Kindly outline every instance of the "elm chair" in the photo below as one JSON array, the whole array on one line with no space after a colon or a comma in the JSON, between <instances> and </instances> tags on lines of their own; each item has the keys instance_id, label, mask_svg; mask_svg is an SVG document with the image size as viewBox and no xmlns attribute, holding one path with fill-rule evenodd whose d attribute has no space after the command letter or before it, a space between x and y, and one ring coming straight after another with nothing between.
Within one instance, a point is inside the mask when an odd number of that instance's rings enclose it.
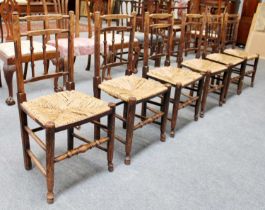
<instances>
[{"instance_id":1,"label":"elm chair","mask_svg":"<svg viewBox=\"0 0 265 210\"><path fill-rule=\"evenodd\" d=\"M228 84L232 83L236 84L237 88L237 94L240 95L242 91L243 83L245 72L247 60L247 55L243 58L241 58L229 55L224 53L224 49L226 37L228 37L232 35L233 36L234 36L237 30L237 24L234 22L233 22L228 21L224 22L222 31L221 36L222 36L221 43L215 53L206 54L208 52L206 51L205 51L205 55L206 59L215 62L225 65L229 65L232 70L230 72L228 77L228 81L225 90L223 103L225 103L226 102L228 90L230 85ZM218 83L218 81L213 81L213 83ZM232 16L237 17L237 14Z\"/></svg>"},{"instance_id":2,"label":"elm chair","mask_svg":"<svg viewBox=\"0 0 265 210\"><path fill-rule=\"evenodd\" d=\"M191 70L205 75L205 80L203 93L202 100L200 116L203 117L205 112L206 104L207 97L209 93L214 93L219 95L219 106L222 106L224 99L226 87L228 83L228 77L231 71L230 64L224 65L204 59L208 51L213 52L217 51L220 45L222 29L223 15L214 15L206 14L205 17L205 26L202 32L203 41L197 44L197 50L201 55L200 51L203 49L203 58L197 58L184 60L181 64L181 66L188 68ZM198 36L201 31L198 30L196 32ZM184 34L188 34L188 32L184 30ZM186 47L183 43L182 47ZM192 31L194 35L195 31ZM181 50L185 52L185 49ZM212 81L218 81L216 82L210 82ZM200 45L200 44L204 46L202 47Z\"/></svg>"},{"instance_id":3,"label":"elm chair","mask_svg":"<svg viewBox=\"0 0 265 210\"><path fill-rule=\"evenodd\" d=\"M89 150L95 147L107 152L108 170L113 172L113 166L112 162L113 156L115 116L115 104L110 104L75 90L73 67L74 57L74 15L71 11L68 15L55 14L46 15L18 17L18 15L13 15L13 26L15 49L16 58L17 95L21 134L24 158L24 165L26 170L32 170L32 161L46 179L47 185L47 203L53 203L54 199L54 164L61 161ZM66 90L60 92L42 96L29 100L27 99L30 94L26 94L26 84L34 82L36 88L36 83L44 80L56 78L66 76ZM19 24L21 20L31 22L37 21L40 22L62 20L67 19L69 25L67 29L42 29L34 30L21 34ZM91 141L80 135L75 128L87 123L96 124L108 131L106 136ZM39 73L28 79L23 79L22 63L27 62L31 62L34 68L37 58L41 58L44 60L54 60L55 66L50 66L44 61L43 72L37 71ZM58 46L58 38L62 35L68 39L67 68L62 72L59 67L60 63L60 54ZM67 151L62 154L55 155L55 134L62 131L67 131ZM44 151L46 158L46 168L31 150L29 138L35 141ZM29 37L31 47L33 52L27 56L22 55L22 37ZM48 53L45 41L49 35L50 39L55 39L56 46L54 53ZM33 45L33 39L41 37L43 52L35 52ZM97 120L103 117L107 117L107 125L100 124ZM84 143L74 148L74 138L79 140ZM106 148L100 145L104 143L108 143ZM41 135L44 131L44 137Z\"/></svg>"},{"instance_id":4,"label":"elm chair","mask_svg":"<svg viewBox=\"0 0 265 210\"><path fill-rule=\"evenodd\" d=\"M146 13L145 18L145 28L144 51L143 78L151 78L159 81L163 83L169 83L174 90L174 97L169 100L173 104L172 111L172 115L167 118L171 121L171 129L170 134L173 138L175 134L176 125L177 121L178 111L183 108L190 105L195 107L194 120L198 120L202 92L204 79L204 76L198 73L193 72L186 69L179 68L176 66L170 65L170 58L171 54L172 42L173 14L152 14ZM150 69L149 65L152 58L165 57L165 66ZM147 103L144 103L142 109L143 115L146 115ZM184 92L190 90L197 93L194 97ZM203 18L199 15L193 15L192 18L200 21ZM157 47L160 50L149 50L148 46ZM189 26L184 20L182 27L185 28ZM151 32L151 37L157 37L149 40L149 32ZM198 22L197 25L202 27L202 23ZM155 102L148 102L155 104L160 105ZM158 44L162 42L162 45Z\"/></svg>"},{"instance_id":5,"label":"elm chair","mask_svg":"<svg viewBox=\"0 0 265 210\"><path fill-rule=\"evenodd\" d=\"M251 78L251 88L252 86L253 88L256 74L256 72L259 60L259 55L257 54L250 53L244 50L239 49L235 49L236 42L237 40L237 36L239 21L239 17L238 15L228 14L229 13L225 14L224 23L224 32L223 43L224 53L233 56L243 59L246 58L247 60L245 73L245 77L247 77ZM239 79L236 77L231 79L234 83L235 82ZM240 74L240 70L235 70L234 73Z\"/></svg>"},{"instance_id":6,"label":"elm chair","mask_svg":"<svg viewBox=\"0 0 265 210\"><path fill-rule=\"evenodd\" d=\"M15 100L13 98L13 75L16 69L15 66L15 56L13 40L13 30L12 13L15 12L20 12L20 7L17 1L15 0L4 0L1 4L1 15L6 29L6 33L5 42L0 44L0 58L3 62L4 63L3 68L4 74L8 89L9 96L6 100L6 104L9 105L13 105L15 104ZM23 51L21 52L25 55L30 55L31 51L29 41L27 40L22 40ZM40 52L42 51L42 44L36 41L35 40L34 45L35 50L36 50ZM50 46L47 46L47 52L52 51L54 47ZM27 12L30 14L30 11Z\"/></svg>"},{"instance_id":7,"label":"elm chair","mask_svg":"<svg viewBox=\"0 0 265 210\"><path fill-rule=\"evenodd\" d=\"M126 137L116 136L115 138L122 143L125 144L125 151L126 155L124 164L129 165L131 161L131 153L133 136L133 132L137 129L161 119L160 123L160 140L165 142L166 138L165 133L170 92L170 86L162 84L158 82L149 80L132 74L134 70L133 55L133 45L135 25L135 12L131 15L108 15L100 16L100 12L95 12L95 71L93 80L94 84L94 96L100 99L102 91L119 100L116 105L124 105L123 115L116 114L116 117L123 122L123 127L126 131ZM147 117L136 113L136 105L147 101L158 96L162 97L162 105L159 110L152 110L152 115ZM116 35L118 34L119 42L121 46L126 44L124 37L125 32L129 33L128 59L114 59L113 47L115 51L115 42L117 38ZM115 66L119 66L122 64L128 66L125 72L125 76L123 76L112 78L108 69ZM117 19L127 19L128 25L124 26L103 26L102 21L110 21L111 23L115 23ZM111 35L112 39L109 41L107 34ZM138 122L134 122L136 118L140 118ZM97 131L96 136L100 135L99 131ZM100 59L102 54L102 66ZM111 80L105 80L107 73L107 78Z\"/></svg>"}]
</instances>

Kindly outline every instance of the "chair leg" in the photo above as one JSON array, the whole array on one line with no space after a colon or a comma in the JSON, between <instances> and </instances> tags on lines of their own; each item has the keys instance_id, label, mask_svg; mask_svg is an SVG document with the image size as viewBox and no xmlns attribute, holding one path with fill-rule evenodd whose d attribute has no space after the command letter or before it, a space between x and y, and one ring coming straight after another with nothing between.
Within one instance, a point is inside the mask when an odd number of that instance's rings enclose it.
<instances>
[{"instance_id":1,"label":"chair leg","mask_svg":"<svg viewBox=\"0 0 265 210\"><path fill-rule=\"evenodd\" d=\"M253 72L251 78L251 87L254 87L254 83L257 69L259 58L260 57L257 57L254 62Z\"/></svg>"},{"instance_id":2,"label":"chair leg","mask_svg":"<svg viewBox=\"0 0 265 210\"><path fill-rule=\"evenodd\" d=\"M175 130L177 122L177 118L179 109L180 96L181 96L182 85L181 84L177 84L175 88L175 92L173 104L172 116L171 123L171 129L170 136L173 137L175 136Z\"/></svg>"},{"instance_id":3,"label":"chair leg","mask_svg":"<svg viewBox=\"0 0 265 210\"><path fill-rule=\"evenodd\" d=\"M195 111L194 120L197 121L199 117L198 117L200 113L200 106L202 102L201 102L203 90L204 84L204 78L201 78L198 85L197 96L198 98L195 105ZM205 105L206 103L206 98L205 99ZM207 98L208 92L207 94L206 96ZM209 82L208 85L209 87ZM208 91L207 89L207 93Z\"/></svg>"},{"instance_id":4,"label":"chair leg","mask_svg":"<svg viewBox=\"0 0 265 210\"><path fill-rule=\"evenodd\" d=\"M201 104L201 108L200 117L203 118L204 116L206 104L206 100L208 95L209 88L211 76L211 73L210 72L206 72L205 79L205 81L203 91Z\"/></svg>"},{"instance_id":5,"label":"chair leg","mask_svg":"<svg viewBox=\"0 0 265 210\"><path fill-rule=\"evenodd\" d=\"M146 117L147 115L147 103L146 102L142 102L141 112L141 116ZM143 117L143 119L144 119L144 118Z\"/></svg>"},{"instance_id":6,"label":"chair leg","mask_svg":"<svg viewBox=\"0 0 265 210\"><path fill-rule=\"evenodd\" d=\"M161 111L165 114L162 116L160 130L161 131L160 138L161 141L164 142L166 141L166 127L168 115L168 111L169 107L170 99L171 86L169 85L167 86L168 90L164 93L163 98L163 100L161 104L162 104L161 109Z\"/></svg>"},{"instance_id":7,"label":"chair leg","mask_svg":"<svg viewBox=\"0 0 265 210\"><path fill-rule=\"evenodd\" d=\"M241 64L240 73L240 77L238 82L237 93L239 96L242 92L243 84L244 77L245 75L246 63L247 61L246 60Z\"/></svg>"},{"instance_id":8,"label":"chair leg","mask_svg":"<svg viewBox=\"0 0 265 210\"><path fill-rule=\"evenodd\" d=\"M124 103L123 116L124 119L127 119L127 114L128 104L126 103ZM123 129L126 129L126 122L123 122Z\"/></svg>"},{"instance_id":9,"label":"chair leg","mask_svg":"<svg viewBox=\"0 0 265 210\"><path fill-rule=\"evenodd\" d=\"M0 87L2 87L2 83L1 74L1 68L0 70Z\"/></svg>"},{"instance_id":10,"label":"chair leg","mask_svg":"<svg viewBox=\"0 0 265 210\"><path fill-rule=\"evenodd\" d=\"M229 73L227 69L224 73L223 78L222 87L220 93L219 102L219 106L222 106L224 101L225 94L225 90L226 86L227 86Z\"/></svg>"},{"instance_id":11,"label":"chair leg","mask_svg":"<svg viewBox=\"0 0 265 210\"><path fill-rule=\"evenodd\" d=\"M133 136L134 122L136 106L136 98L132 97L131 97L128 102L127 112L126 127L126 143L125 148L126 154L125 161L124 161L126 165L130 165L131 159L131 154L132 140Z\"/></svg>"},{"instance_id":12,"label":"chair leg","mask_svg":"<svg viewBox=\"0 0 265 210\"><path fill-rule=\"evenodd\" d=\"M54 194L53 190L54 186L54 149L55 131L55 127L54 123L47 123L46 128L46 170L47 188L47 201L49 204L53 203L54 199Z\"/></svg>"},{"instance_id":13,"label":"chair leg","mask_svg":"<svg viewBox=\"0 0 265 210\"><path fill-rule=\"evenodd\" d=\"M108 117L108 131L109 129L108 135L109 139L107 147L108 149L107 151L108 167L109 172L112 172L114 170L112 161L113 161L114 142L115 135L115 104L112 103L108 105L112 108L112 112Z\"/></svg>"},{"instance_id":14,"label":"chair leg","mask_svg":"<svg viewBox=\"0 0 265 210\"><path fill-rule=\"evenodd\" d=\"M67 150L69 151L73 149L74 147L74 137L73 136L74 128L70 128L68 129L67 130Z\"/></svg>"},{"instance_id":15,"label":"chair leg","mask_svg":"<svg viewBox=\"0 0 265 210\"><path fill-rule=\"evenodd\" d=\"M91 55L88 55L88 60L86 70L89 71L90 71L91 63Z\"/></svg>"},{"instance_id":16,"label":"chair leg","mask_svg":"<svg viewBox=\"0 0 265 210\"><path fill-rule=\"evenodd\" d=\"M15 104L15 100L13 98L13 75L15 71L15 66L12 66L4 65L4 67L3 67L5 79L8 87L9 96L6 100L6 104L10 106Z\"/></svg>"},{"instance_id":17,"label":"chair leg","mask_svg":"<svg viewBox=\"0 0 265 210\"><path fill-rule=\"evenodd\" d=\"M24 68L24 72L23 76L24 80L25 80L27 76L28 66L28 62L26 62Z\"/></svg>"},{"instance_id":18,"label":"chair leg","mask_svg":"<svg viewBox=\"0 0 265 210\"><path fill-rule=\"evenodd\" d=\"M0 31L1 39L1 43L3 43L4 39L3 31L2 18L0 14Z\"/></svg>"},{"instance_id":19,"label":"chair leg","mask_svg":"<svg viewBox=\"0 0 265 210\"><path fill-rule=\"evenodd\" d=\"M27 132L24 127L27 126L27 115L21 110L19 110L21 125L21 130L22 144L23 150L24 162L24 166L26 170L31 170L32 168L32 164L30 156L29 156L27 151L31 150L30 149L30 145L29 136Z\"/></svg>"},{"instance_id":20,"label":"chair leg","mask_svg":"<svg viewBox=\"0 0 265 210\"><path fill-rule=\"evenodd\" d=\"M223 104L225 104L227 99L227 96L229 88L231 82L232 70L232 66L229 66L227 72L228 76L227 74L227 80L226 85L224 89L224 95Z\"/></svg>"},{"instance_id":21,"label":"chair leg","mask_svg":"<svg viewBox=\"0 0 265 210\"><path fill-rule=\"evenodd\" d=\"M100 77L93 77L93 87L94 97L95 97L99 99L101 98L101 91L98 87L101 82L101 81ZM100 139L100 128L99 126L95 124L94 127L94 139ZM100 119L96 120L100 122Z\"/></svg>"}]
</instances>

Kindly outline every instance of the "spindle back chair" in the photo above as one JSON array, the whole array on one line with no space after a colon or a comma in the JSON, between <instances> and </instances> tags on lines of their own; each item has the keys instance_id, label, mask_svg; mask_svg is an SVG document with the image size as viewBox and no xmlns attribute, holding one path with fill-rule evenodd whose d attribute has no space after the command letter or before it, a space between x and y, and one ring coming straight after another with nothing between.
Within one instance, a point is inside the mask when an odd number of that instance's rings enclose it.
<instances>
[{"instance_id":1,"label":"spindle back chair","mask_svg":"<svg viewBox=\"0 0 265 210\"><path fill-rule=\"evenodd\" d=\"M100 13L95 13L95 70L93 82L94 82L94 94L97 98L101 98L101 91L103 91L115 98L119 99L116 105L124 105L123 115L118 115L116 112L116 117L123 122L123 128L126 129L126 138L115 136L116 139L125 145L125 151L126 155L125 160L125 164L129 165L131 161L131 150L134 130L138 129L148 124L152 123L161 118L160 127L160 137L161 141L165 141L165 136L166 120L169 102L170 88L158 82L149 80L133 75L134 69L133 56L135 24L135 12L131 15L126 15L122 14L118 15L105 15L100 17ZM148 101L148 100L158 96L162 96L162 104L160 109L151 111L152 115L147 117L136 113L136 105ZM114 74L110 75L110 68L121 64L126 65L125 76L113 78ZM116 46L115 42L117 38L118 34L119 40L118 49L128 48L128 59L117 58L115 61ZM129 23L128 26L103 26L101 21L110 21L115 24L116 19L129 19ZM129 40L125 40L124 36L125 32L129 33ZM141 120L135 124L136 118ZM100 58L102 58L102 66L101 63Z\"/></svg>"},{"instance_id":2,"label":"spindle back chair","mask_svg":"<svg viewBox=\"0 0 265 210\"><path fill-rule=\"evenodd\" d=\"M24 165L26 170L32 170L32 161L40 171L46 178L47 186L47 203L53 203L54 199L54 164L88 150L97 147L107 152L109 172L113 170L112 158L113 156L113 139L115 123L114 122L115 105L111 104L109 105L103 101L74 90L75 89L73 65L74 61L74 15L71 11L69 15L53 14L48 15L28 16L20 18L15 13L13 16L13 30L16 59L17 95L24 160ZM66 77L66 90L61 92L42 96L29 100L26 91L25 85L29 85L29 83L37 83L41 81L61 77ZM96 123L99 127L99 123L94 120L106 116L108 117L107 126L101 125L106 129L108 134L104 137L91 141L81 136L75 132L75 128L86 123ZM55 133L65 130L67 131L67 151L55 157ZM42 73L35 74L30 78L24 79L21 65L25 62L30 62L34 70L37 60L44 60L43 65L37 65L43 70ZM67 65L63 72L60 69L60 50L58 46L58 42L61 35L68 40ZM25 33L20 33L20 20L31 22L43 22L43 28L29 31ZM33 152L30 147L29 137L36 142L45 153L46 159L46 168ZM67 18L68 28L45 29L45 22L54 21L59 21ZM26 54L23 53L22 37L28 37L30 44L30 53ZM51 52L45 42L48 36L56 42L55 46ZM42 39L41 45L42 51L34 47L33 39ZM74 138L86 143L74 148ZM55 66L49 66L47 60L54 60ZM100 144L107 142L107 148L100 147ZM44 142L42 135L38 133L44 131ZM29 120L34 122L28 124Z\"/></svg>"},{"instance_id":3,"label":"spindle back chair","mask_svg":"<svg viewBox=\"0 0 265 210\"><path fill-rule=\"evenodd\" d=\"M225 14L224 23L224 28L222 44L222 52L223 52L229 55L237 57L243 59L245 58L247 60L246 65L246 69L244 75L244 77L248 77L252 80L250 86L253 87L256 74L256 72L259 60L259 56L258 54L248 53L248 52L244 50L236 49L237 36L239 23L239 16L237 15L229 14ZM236 82L239 80L238 77L234 77L233 79L232 77L232 82ZM232 71L236 74L240 74L241 73L239 69Z\"/></svg>"},{"instance_id":4,"label":"spindle back chair","mask_svg":"<svg viewBox=\"0 0 265 210\"><path fill-rule=\"evenodd\" d=\"M205 59L205 57L208 53L212 53L219 52L221 51L222 44L221 46L223 35L222 37L223 31L223 19L224 19L223 15L217 15L205 14L204 19L205 17L205 28L203 31L203 42L202 40L203 48L203 53L202 55Z\"/></svg>"},{"instance_id":5,"label":"spindle back chair","mask_svg":"<svg viewBox=\"0 0 265 210\"><path fill-rule=\"evenodd\" d=\"M172 14L163 13L159 13L151 14L149 12L145 12L145 23L144 42L143 46L144 50L143 69L142 76L146 78L148 70L148 66L150 65L149 61L156 60L155 66L161 66L156 62L160 62L161 58L165 58L164 62L164 66L170 66L170 58L172 47L173 20Z\"/></svg>"},{"instance_id":6,"label":"spindle back chair","mask_svg":"<svg viewBox=\"0 0 265 210\"><path fill-rule=\"evenodd\" d=\"M179 110L189 105L195 105L195 112L194 119L197 120L198 118L201 95L203 85L203 81L204 77L200 74L189 71L184 70L170 65L170 59L172 43L173 15L171 14L152 14L146 13L145 18L145 27L144 54L143 77L150 78L157 80L163 83L169 83L175 91L174 98L170 98L170 101L173 105L172 111L172 115L167 117L171 122L171 130L170 135L173 137L175 133L178 111ZM154 68L149 70L150 59L160 57L165 56L165 66L163 67ZM189 86L194 84L198 84L198 88L193 90L197 92L197 96L187 97L180 99L182 94L182 96L186 95L182 90L189 88ZM142 104L142 115L145 116L147 108L148 103L152 104L159 105L159 103L153 101L149 101ZM148 49L149 45L151 49Z\"/></svg>"},{"instance_id":7,"label":"spindle back chair","mask_svg":"<svg viewBox=\"0 0 265 210\"><path fill-rule=\"evenodd\" d=\"M206 56L206 59L223 64L227 66L232 69L229 76L228 77L229 82L227 83L226 88L224 99L225 104L226 100L230 82L231 83L233 83L237 85L237 95L241 94L243 85L243 81L245 73L247 58L247 56L239 58L240 57L235 57L224 53L226 46L232 44L233 46L234 40L235 40L237 35L238 21L238 15L231 14L225 14L224 19L222 30L221 44L220 45L219 49L214 53L213 53L206 55L206 50L204 53ZM231 75L236 73L236 76Z\"/></svg>"},{"instance_id":8,"label":"spindle back chair","mask_svg":"<svg viewBox=\"0 0 265 210\"><path fill-rule=\"evenodd\" d=\"M204 88L202 98L200 114L201 117L204 117L206 106L206 100L209 93L214 93L219 95L219 105L222 106L224 100L225 90L231 69L229 65L223 65L204 59L208 52L219 52L221 47L222 27L223 18L222 15L217 15L205 14L204 17L205 25L202 31L193 31L193 34L201 33L203 39L201 43L201 46L197 46L199 50L203 50L202 57L203 59L196 58L194 59L187 59L182 62L181 66L185 67L195 72L197 72L205 76ZM193 93L191 90L190 94L192 95Z\"/></svg>"},{"instance_id":9,"label":"spindle back chair","mask_svg":"<svg viewBox=\"0 0 265 210\"><path fill-rule=\"evenodd\" d=\"M200 58L201 54L202 33L204 25L204 20L203 15L195 14L185 14L182 19L181 29L180 46L177 62L178 63L178 67L180 67L183 60L183 54L187 55L186 54L191 52L195 53L195 58Z\"/></svg>"}]
</instances>

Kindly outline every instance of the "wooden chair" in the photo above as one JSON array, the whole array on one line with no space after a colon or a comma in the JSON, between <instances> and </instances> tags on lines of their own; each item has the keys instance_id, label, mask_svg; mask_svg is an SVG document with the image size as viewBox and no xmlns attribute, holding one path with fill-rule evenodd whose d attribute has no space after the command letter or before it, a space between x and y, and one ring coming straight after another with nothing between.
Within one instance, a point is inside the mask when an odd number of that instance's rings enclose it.
<instances>
[{"instance_id":1,"label":"wooden chair","mask_svg":"<svg viewBox=\"0 0 265 210\"><path fill-rule=\"evenodd\" d=\"M226 102L227 94L229 88L229 84L234 82L237 86L237 94L240 95L242 91L244 75L245 75L245 71L246 67L247 57L241 58L222 53L224 52L224 47L226 38L224 37L234 36L234 35L237 30L237 20L235 23L234 21L229 23L224 23L224 26L222 30L222 40L216 53L213 53L206 55L206 59L215 62L229 66L227 65L229 65L232 70L229 75L228 78L229 81L226 86L225 94L223 103L225 103ZM232 74L232 72L237 73L237 75L235 78ZM231 25L230 26L228 31L228 29L227 24ZM236 15L231 15L233 16L237 19Z\"/></svg>"},{"instance_id":2,"label":"wooden chair","mask_svg":"<svg viewBox=\"0 0 265 210\"><path fill-rule=\"evenodd\" d=\"M16 12L20 13L20 6L17 2L16 0L4 0L1 5L1 13L3 21L5 25L6 31L6 35L5 42L0 44L0 59L4 62L3 69L6 82L7 83L9 96L6 100L7 105L13 105L15 104L15 100L13 98L13 75L16 69L15 66L15 55L13 43L13 31L12 12ZM29 41L27 40L23 40L22 43L23 49L22 53L29 54L30 54L30 48ZM34 48L39 50L41 52L42 50L41 43L35 41L34 44ZM47 51L52 50L51 46L47 46ZM28 15L31 11L27 11ZM27 29L29 29L29 26L27 26Z\"/></svg>"},{"instance_id":3,"label":"wooden chair","mask_svg":"<svg viewBox=\"0 0 265 210\"><path fill-rule=\"evenodd\" d=\"M205 77L204 87L201 105L201 109L200 116L203 117L205 112L206 104L206 100L209 93L214 93L219 95L219 106L222 106L224 99L226 86L228 82L228 77L231 71L231 66L228 64L224 65L204 59L210 49L210 52L214 52L218 51L220 45L222 30L223 15L214 15L206 14L205 17L205 27L203 31L195 30L193 34L200 35L202 36L203 40L202 42L198 43L197 49L197 53L201 51L202 47L198 45L204 45L203 54L203 60L198 58L185 60L181 64L181 66L188 68L193 71L198 72L204 75ZM183 33L187 35L187 32ZM182 45L184 47L186 46Z\"/></svg>"},{"instance_id":4,"label":"wooden chair","mask_svg":"<svg viewBox=\"0 0 265 210\"><path fill-rule=\"evenodd\" d=\"M153 122L160 118L161 118L160 127L160 140L164 142L166 137L165 133L170 92L170 87L155 81L148 80L134 75L132 75L133 69L133 45L135 25L135 14L131 15L106 15L100 17L100 13L98 11L95 15L95 72L93 81L94 83L94 96L100 99L102 90L120 101L115 105L120 105L124 104L123 116L116 114L116 117L123 122L123 128L126 129L126 137L124 140L122 137L116 136L117 140L125 144L125 149L126 155L125 160L125 164L129 165L131 161L131 152L133 135L133 131ZM158 96L162 96L162 105L160 110L153 110L151 111L153 115L149 117L143 116L136 113L136 105L147 101ZM122 65L120 64L127 65L125 76L118 77L110 80L105 80L105 73L109 74L108 68L115 66ZM118 59L115 60L113 51L117 38L119 38L119 44L124 46L128 43L128 60ZM106 21L115 22L116 19L128 19L128 26L103 26L101 22ZM124 33L129 31L130 37L129 43L124 39ZM103 61L102 65L100 65L100 54L102 54ZM140 122L135 124L135 119L140 117ZM110 35L111 39L106 38ZM116 38L117 32L119 36ZM96 135L100 135L98 131ZM122 50L125 47L121 47ZM108 78L112 78L109 75Z\"/></svg>"},{"instance_id":5,"label":"wooden chair","mask_svg":"<svg viewBox=\"0 0 265 210\"><path fill-rule=\"evenodd\" d=\"M115 105L106 103L93 97L74 90L75 88L73 68L74 56L74 14L70 11L69 16L60 14L54 15L27 16L19 19L19 15L13 15L13 29L16 58L17 93L23 151L25 169L28 170L32 169L32 161L40 171L46 178L47 184L47 203L53 203L54 199L54 164L78 154L83 153L90 149L96 147L107 152L108 166L109 171L113 171L113 166L112 161L113 157L113 153L115 118ZM59 77L66 76L66 90L64 91L43 96L28 101L25 89L26 84ZM20 34L20 26L19 24L21 20L31 22L37 21L42 22L49 20L50 21L62 20L65 19L69 22L68 29L41 29L29 31L24 34ZM83 137L74 128L87 123L94 123L108 131L106 136L91 141ZM52 69L44 61L43 72L25 80L23 77L22 67L22 63L31 62L33 69L38 59L49 60L54 59L56 66ZM69 46L68 51L67 67L64 72L59 71L60 66L60 54L58 46L58 37L66 33ZM59 132L65 130L67 131L67 151L61 155L55 156L55 133ZM30 148L29 136L44 150L46 157L46 167L44 167ZM22 36L29 37L32 53L26 56L23 53ZM56 44L52 53L48 53L45 40L48 36L55 39ZM33 40L37 37L41 37L43 52L38 52L33 46ZM107 126L100 124L95 120L107 116ZM85 143L75 148L74 147L74 138L80 140ZM44 143L39 134L37 133L44 130L45 136ZM107 148L103 148L100 144L107 142ZM29 126L28 122L29 120L34 122Z\"/></svg>"},{"instance_id":6,"label":"wooden chair","mask_svg":"<svg viewBox=\"0 0 265 210\"><path fill-rule=\"evenodd\" d=\"M172 14L152 14L146 13L145 18L145 27L144 54L143 77L146 78L151 78L159 81L163 83L168 83L175 89L174 98L169 99L173 105L172 112L172 116L168 117L171 122L171 130L170 135L174 138L178 112L179 110L189 105L195 106L195 112L194 119L198 120L199 111L204 78L203 75L187 70L179 68L174 66L170 66L170 61L172 42L172 38L173 18ZM165 57L165 67L156 68L149 70L150 59L158 57ZM191 90L197 93L197 96L188 95L184 92L185 88L187 90ZM149 51L147 46L157 47L160 50ZM189 25L184 22L182 26L183 31ZM143 116L146 111L146 103L143 106ZM151 37L158 37L154 39L148 37L149 31L152 33ZM158 41L162 37L163 41L161 46ZM195 15L191 17L196 17L201 18L201 17ZM151 46L149 42L153 42Z\"/></svg>"},{"instance_id":7,"label":"wooden chair","mask_svg":"<svg viewBox=\"0 0 265 210\"><path fill-rule=\"evenodd\" d=\"M246 58L247 60L245 73L245 77L250 77L251 79L251 87L253 87L257 68L259 59L259 55L257 54L248 53L247 51L238 49L234 49L237 41L237 36L239 21L239 16L226 13L225 16L224 23L224 27L223 48L223 52L226 54L237 57L242 59ZM237 70L233 72L240 75L240 73L241 72ZM235 81L238 79L236 78L235 79L231 79ZM232 48L227 48L230 47Z\"/></svg>"}]
</instances>

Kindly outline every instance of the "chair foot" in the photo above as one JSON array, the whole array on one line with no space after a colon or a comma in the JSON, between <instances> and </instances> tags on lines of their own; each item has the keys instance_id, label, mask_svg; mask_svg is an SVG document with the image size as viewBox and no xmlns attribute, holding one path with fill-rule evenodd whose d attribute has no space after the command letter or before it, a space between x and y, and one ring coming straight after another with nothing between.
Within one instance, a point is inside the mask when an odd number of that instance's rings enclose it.
<instances>
[{"instance_id":1,"label":"chair foot","mask_svg":"<svg viewBox=\"0 0 265 210\"><path fill-rule=\"evenodd\" d=\"M222 107L223 103L222 101L219 101L219 106Z\"/></svg>"},{"instance_id":2,"label":"chair foot","mask_svg":"<svg viewBox=\"0 0 265 210\"><path fill-rule=\"evenodd\" d=\"M131 158L130 157L126 157L124 161L125 165L130 165L131 163Z\"/></svg>"},{"instance_id":3,"label":"chair foot","mask_svg":"<svg viewBox=\"0 0 265 210\"><path fill-rule=\"evenodd\" d=\"M195 117L194 115L194 121L198 121L199 118L197 114Z\"/></svg>"},{"instance_id":4,"label":"chair foot","mask_svg":"<svg viewBox=\"0 0 265 210\"><path fill-rule=\"evenodd\" d=\"M108 166L108 170L109 172L113 172L114 170L113 164L111 163L109 163Z\"/></svg>"},{"instance_id":5,"label":"chair foot","mask_svg":"<svg viewBox=\"0 0 265 210\"><path fill-rule=\"evenodd\" d=\"M47 203L49 204L53 204L54 200L54 193L52 192L48 192L47 195Z\"/></svg>"},{"instance_id":6,"label":"chair foot","mask_svg":"<svg viewBox=\"0 0 265 210\"><path fill-rule=\"evenodd\" d=\"M32 169L32 164L28 165L30 166L25 166L25 170L29 171L30 170Z\"/></svg>"},{"instance_id":7,"label":"chair foot","mask_svg":"<svg viewBox=\"0 0 265 210\"><path fill-rule=\"evenodd\" d=\"M237 95L240 95L242 91L241 90L237 90Z\"/></svg>"},{"instance_id":8,"label":"chair foot","mask_svg":"<svg viewBox=\"0 0 265 210\"><path fill-rule=\"evenodd\" d=\"M166 140L166 135L165 134L161 134L160 139L161 142L165 142Z\"/></svg>"},{"instance_id":9,"label":"chair foot","mask_svg":"<svg viewBox=\"0 0 265 210\"><path fill-rule=\"evenodd\" d=\"M252 84L249 86L253 88L254 87L254 83L250 83Z\"/></svg>"},{"instance_id":10,"label":"chair foot","mask_svg":"<svg viewBox=\"0 0 265 210\"><path fill-rule=\"evenodd\" d=\"M201 118L205 117L204 116L204 112L201 112L200 115Z\"/></svg>"},{"instance_id":11,"label":"chair foot","mask_svg":"<svg viewBox=\"0 0 265 210\"><path fill-rule=\"evenodd\" d=\"M174 137L175 135L175 131L171 131L170 133L170 137Z\"/></svg>"},{"instance_id":12,"label":"chair foot","mask_svg":"<svg viewBox=\"0 0 265 210\"><path fill-rule=\"evenodd\" d=\"M15 104L15 99L14 101L13 97L9 96L6 100L6 104L9 106L11 106Z\"/></svg>"}]
</instances>

